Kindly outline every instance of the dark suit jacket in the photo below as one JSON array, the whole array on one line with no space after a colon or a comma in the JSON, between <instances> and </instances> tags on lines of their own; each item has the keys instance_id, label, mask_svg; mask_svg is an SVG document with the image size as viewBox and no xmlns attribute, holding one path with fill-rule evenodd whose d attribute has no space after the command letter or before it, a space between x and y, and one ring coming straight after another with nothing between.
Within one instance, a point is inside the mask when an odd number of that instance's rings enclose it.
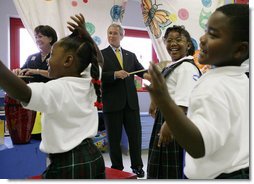
<instances>
[{"instance_id":1,"label":"dark suit jacket","mask_svg":"<svg viewBox=\"0 0 254 184\"><path fill-rule=\"evenodd\" d=\"M137 93L134 81L134 75L129 76L124 79L114 79L114 72L122 69L120 65L114 52L110 46L109 46L101 51L104 58L104 65L102 71L102 92L103 112L111 112L118 111L123 109L127 102L131 109L139 109ZM130 72L139 70L144 69L137 59L136 55L129 51L125 50L121 48L122 52L123 60L123 66L125 71ZM136 74L143 78L143 73Z\"/></svg>"}]
</instances>

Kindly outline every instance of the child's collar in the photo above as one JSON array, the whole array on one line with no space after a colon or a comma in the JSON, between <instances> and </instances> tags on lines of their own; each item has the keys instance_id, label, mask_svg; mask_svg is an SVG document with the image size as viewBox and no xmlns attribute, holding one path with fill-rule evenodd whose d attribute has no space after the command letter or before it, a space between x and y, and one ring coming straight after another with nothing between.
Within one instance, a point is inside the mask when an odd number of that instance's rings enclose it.
<instances>
[{"instance_id":1,"label":"child's collar","mask_svg":"<svg viewBox=\"0 0 254 184\"><path fill-rule=\"evenodd\" d=\"M194 57L190 55L188 56L182 57L182 58L176 61L173 61L168 64L167 63L167 67L171 65L172 64L174 64L182 61L188 59L186 60L194 59Z\"/></svg>"}]
</instances>

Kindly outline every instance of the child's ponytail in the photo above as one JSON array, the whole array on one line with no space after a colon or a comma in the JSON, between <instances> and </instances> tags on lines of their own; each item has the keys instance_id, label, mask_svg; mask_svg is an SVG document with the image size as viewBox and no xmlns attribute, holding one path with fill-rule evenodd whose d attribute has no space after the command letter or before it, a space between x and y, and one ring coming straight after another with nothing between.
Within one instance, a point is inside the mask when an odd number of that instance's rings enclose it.
<instances>
[{"instance_id":1,"label":"child's ponytail","mask_svg":"<svg viewBox=\"0 0 254 184\"><path fill-rule=\"evenodd\" d=\"M94 44L96 44L94 42L87 31L80 29L75 29L72 34L68 37L64 39L63 39L65 44L63 44L63 47L67 50L73 50L79 62L79 72L82 73L89 65L91 62L91 67L90 72L92 79L91 83L92 82L94 86L97 97L97 101L94 104L100 109L102 108L101 95L100 70L98 60L99 60L98 55L98 51L95 46Z\"/></svg>"}]
</instances>

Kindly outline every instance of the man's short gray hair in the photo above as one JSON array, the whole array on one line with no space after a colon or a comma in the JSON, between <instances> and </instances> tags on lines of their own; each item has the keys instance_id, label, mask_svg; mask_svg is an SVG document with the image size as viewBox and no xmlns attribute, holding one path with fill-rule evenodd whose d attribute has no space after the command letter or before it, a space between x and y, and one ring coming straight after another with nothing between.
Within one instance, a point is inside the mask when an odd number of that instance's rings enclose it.
<instances>
[{"instance_id":1,"label":"man's short gray hair","mask_svg":"<svg viewBox=\"0 0 254 184\"><path fill-rule=\"evenodd\" d=\"M119 31L121 36L124 36L125 32L125 31L121 25L117 23L113 23L107 28L109 29L111 27L115 27L119 28Z\"/></svg>"}]
</instances>

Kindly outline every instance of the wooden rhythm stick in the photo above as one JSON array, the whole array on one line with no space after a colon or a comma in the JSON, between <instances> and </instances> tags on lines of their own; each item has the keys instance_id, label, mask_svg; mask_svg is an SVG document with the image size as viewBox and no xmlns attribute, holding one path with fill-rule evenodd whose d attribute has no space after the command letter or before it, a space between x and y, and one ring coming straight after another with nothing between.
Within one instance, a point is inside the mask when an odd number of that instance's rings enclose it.
<instances>
[{"instance_id":1,"label":"wooden rhythm stick","mask_svg":"<svg viewBox=\"0 0 254 184\"><path fill-rule=\"evenodd\" d=\"M33 78L33 76L28 76L22 75L18 75L19 78Z\"/></svg>"},{"instance_id":2,"label":"wooden rhythm stick","mask_svg":"<svg viewBox=\"0 0 254 184\"><path fill-rule=\"evenodd\" d=\"M147 69L141 69L143 70L139 70L132 72L128 73L129 75L138 73L143 72L149 70Z\"/></svg>"}]
</instances>

